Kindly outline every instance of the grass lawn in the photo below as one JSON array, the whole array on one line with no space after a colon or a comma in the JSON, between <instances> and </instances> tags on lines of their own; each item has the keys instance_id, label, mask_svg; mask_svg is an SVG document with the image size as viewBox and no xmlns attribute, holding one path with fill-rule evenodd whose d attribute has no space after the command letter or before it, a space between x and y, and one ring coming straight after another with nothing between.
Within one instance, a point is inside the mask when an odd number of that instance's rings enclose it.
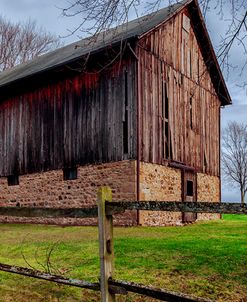
<instances>
[{"instance_id":1,"label":"grass lawn","mask_svg":"<svg viewBox=\"0 0 247 302\"><path fill-rule=\"evenodd\" d=\"M247 216L242 215L224 215L221 221L203 222L183 227L152 227L114 228L116 267L115 278L125 280L133 281L213 299L217 301L226 301L243 302L247 301ZM97 281L99 268L97 233L97 227L69 227L18 225L1 224L0 229L0 262L8 264L14 264L27 267L27 263L34 268L41 270L46 269L47 255L52 248L50 269L55 273L91 281ZM7 273L0 271L0 302L17 302L84 301L99 301L99 295L94 292L60 285ZM158 301L131 294L126 297L120 297L117 301Z\"/></svg>"}]
</instances>

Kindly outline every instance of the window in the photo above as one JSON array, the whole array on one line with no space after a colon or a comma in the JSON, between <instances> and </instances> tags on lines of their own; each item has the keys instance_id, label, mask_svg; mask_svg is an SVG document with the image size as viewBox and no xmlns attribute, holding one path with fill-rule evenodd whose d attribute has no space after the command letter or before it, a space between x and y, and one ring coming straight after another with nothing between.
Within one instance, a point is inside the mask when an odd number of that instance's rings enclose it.
<instances>
[{"instance_id":1,"label":"window","mask_svg":"<svg viewBox=\"0 0 247 302\"><path fill-rule=\"evenodd\" d=\"M171 140L169 126L169 104L167 84L165 81L162 81L162 127L162 134L163 132L162 138L163 142L162 143L163 149L162 151L164 160L165 159L170 159L171 157Z\"/></svg>"},{"instance_id":2,"label":"window","mask_svg":"<svg viewBox=\"0 0 247 302\"><path fill-rule=\"evenodd\" d=\"M193 190L194 192L193 187L193 181L189 180L187 180L187 194L185 195L190 196L194 197L193 196Z\"/></svg>"},{"instance_id":3,"label":"window","mask_svg":"<svg viewBox=\"0 0 247 302\"><path fill-rule=\"evenodd\" d=\"M11 175L7 177L8 182L8 186L14 186L19 185L19 176L17 175Z\"/></svg>"},{"instance_id":4,"label":"window","mask_svg":"<svg viewBox=\"0 0 247 302\"><path fill-rule=\"evenodd\" d=\"M64 168L63 171L63 176L64 180L72 180L77 179L77 168L75 167L71 167L73 168Z\"/></svg>"},{"instance_id":5,"label":"window","mask_svg":"<svg viewBox=\"0 0 247 302\"><path fill-rule=\"evenodd\" d=\"M203 164L204 172L208 171L207 170L208 164L206 150L204 150L204 160Z\"/></svg>"},{"instance_id":6,"label":"window","mask_svg":"<svg viewBox=\"0 0 247 302\"><path fill-rule=\"evenodd\" d=\"M197 110L196 105L197 107L196 102L196 100L192 94L189 99L189 112L188 116L189 120L189 125L190 129L196 132L198 131L197 126L197 122L198 118L196 118L196 108Z\"/></svg>"},{"instance_id":7,"label":"window","mask_svg":"<svg viewBox=\"0 0 247 302\"><path fill-rule=\"evenodd\" d=\"M184 14L183 15L183 20L182 20L183 22L182 27L185 31L189 33L190 31L190 26L191 28L190 21L189 17Z\"/></svg>"},{"instance_id":8,"label":"window","mask_svg":"<svg viewBox=\"0 0 247 302\"><path fill-rule=\"evenodd\" d=\"M192 97L191 95L189 102L189 108L190 116L189 114L190 118L190 128L193 129L193 104Z\"/></svg>"},{"instance_id":9,"label":"window","mask_svg":"<svg viewBox=\"0 0 247 302\"><path fill-rule=\"evenodd\" d=\"M129 150L128 141L128 73L126 69L125 74L125 94L124 107L123 124L123 152L124 154L128 154Z\"/></svg>"}]
</instances>

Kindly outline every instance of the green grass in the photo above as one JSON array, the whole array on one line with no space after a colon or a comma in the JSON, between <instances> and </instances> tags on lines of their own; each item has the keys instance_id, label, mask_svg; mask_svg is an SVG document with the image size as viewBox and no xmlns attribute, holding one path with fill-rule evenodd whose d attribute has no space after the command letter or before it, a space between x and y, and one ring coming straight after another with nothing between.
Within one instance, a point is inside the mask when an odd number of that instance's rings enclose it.
<instances>
[{"instance_id":1,"label":"green grass","mask_svg":"<svg viewBox=\"0 0 247 302\"><path fill-rule=\"evenodd\" d=\"M218 301L247 301L247 216L242 215L224 215L222 220L199 223L182 227L148 227L114 228L115 256L115 278L125 280L133 281L208 298ZM98 280L99 268L97 228L91 227L69 227L18 225L1 225L0 226L0 263L14 264L27 267L28 263L32 267L41 270L47 269L47 256L52 248L49 268L52 272L66 276L94 281ZM16 301L20 302L33 301L37 302L44 301L99 301L99 295L93 292L60 285L7 273L0 272L0 302ZM118 301L157 301L150 299L130 294L126 297L118 298Z\"/></svg>"}]
</instances>

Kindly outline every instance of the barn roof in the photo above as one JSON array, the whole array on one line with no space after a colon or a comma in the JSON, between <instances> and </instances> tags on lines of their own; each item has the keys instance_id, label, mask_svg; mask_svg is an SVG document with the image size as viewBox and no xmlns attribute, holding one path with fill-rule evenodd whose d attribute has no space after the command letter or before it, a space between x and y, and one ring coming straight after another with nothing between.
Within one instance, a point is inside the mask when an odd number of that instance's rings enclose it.
<instances>
[{"instance_id":1,"label":"barn roof","mask_svg":"<svg viewBox=\"0 0 247 302\"><path fill-rule=\"evenodd\" d=\"M139 18L102 33L98 34L96 38L89 37L65 46L49 53L43 55L25 63L0 73L0 89L30 77L34 75L41 74L45 72L75 61L88 54L99 52L108 46L117 44L123 41L130 39L137 38L137 39L156 27L170 19L170 18L184 7L190 4L195 4L202 28L199 33L199 37L201 37L201 31L203 31L203 42L205 46L205 39L210 47L210 53L208 54L211 66L213 61L216 66L217 77L214 73L214 79L221 82L223 89L221 92L222 105L232 103L222 75L214 52L202 17L196 0L185 0L170 6L148 15ZM218 81L217 84L219 86Z\"/></svg>"}]
</instances>

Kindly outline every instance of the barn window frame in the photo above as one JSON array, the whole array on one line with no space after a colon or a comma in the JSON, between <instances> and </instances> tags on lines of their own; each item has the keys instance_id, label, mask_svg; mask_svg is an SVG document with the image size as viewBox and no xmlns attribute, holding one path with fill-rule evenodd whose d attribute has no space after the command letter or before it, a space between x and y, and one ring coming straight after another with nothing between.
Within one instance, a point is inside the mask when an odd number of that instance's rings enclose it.
<instances>
[{"instance_id":1,"label":"barn window frame","mask_svg":"<svg viewBox=\"0 0 247 302\"><path fill-rule=\"evenodd\" d=\"M197 131L196 118L196 100L193 94L191 94L189 98L189 128L190 129L194 131Z\"/></svg>"},{"instance_id":2,"label":"barn window frame","mask_svg":"<svg viewBox=\"0 0 247 302\"><path fill-rule=\"evenodd\" d=\"M129 131L128 127L129 121L128 113L129 109L128 88L128 72L129 71L125 70L124 79L124 89L125 93L124 98L124 103L123 122L123 151L124 155L127 155L129 152Z\"/></svg>"},{"instance_id":3,"label":"barn window frame","mask_svg":"<svg viewBox=\"0 0 247 302\"><path fill-rule=\"evenodd\" d=\"M187 180L186 183L186 196L191 197L195 196L194 195L194 184L193 180Z\"/></svg>"},{"instance_id":4,"label":"barn window frame","mask_svg":"<svg viewBox=\"0 0 247 302\"><path fill-rule=\"evenodd\" d=\"M18 174L15 174L7 176L8 187L9 186L15 186L19 185L19 176Z\"/></svg>"},{"instance_id":5,"label":"barn window frame","mask_svg":"<svg viewBox=\"0 0 247 302\"><path fill-rule=\"evenodd\" d=\"M68 168L64 168L63 171L63 180L66 181L70 180L74 180L78 179L78 171L77 167L66 167Z\"/></svg>"},{"instance_id":6,"label":"barn window frame","mask_svg":"<svg viewBox=\"0 0 247 302\"><path fill-rule=\"evenodd\" d=\"M169 105L168 88L168 84L162 77L162 86L161 84L162 90L162 147L163 145L162 155L164 159L168 160L172 159L172 143L170 130L169 117Z\"/></svg>"}]
</instances>

